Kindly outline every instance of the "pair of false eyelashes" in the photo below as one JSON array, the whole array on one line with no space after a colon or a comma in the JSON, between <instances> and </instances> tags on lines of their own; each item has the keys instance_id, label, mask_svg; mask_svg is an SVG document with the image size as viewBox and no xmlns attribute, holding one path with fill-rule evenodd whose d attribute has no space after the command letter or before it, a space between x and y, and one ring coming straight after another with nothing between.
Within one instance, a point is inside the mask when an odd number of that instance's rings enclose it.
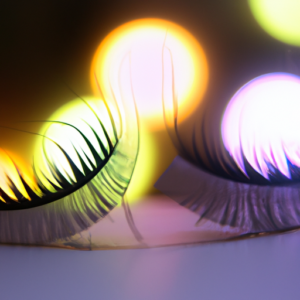
<instances>
[{"instance_id":1,"label":"pair of false eyelashes","mask_svg":"<svg viewBox=\"0 0 300 300\"><path fill-rule=\"evenodd\" d=\"M18 175L30 199L23 196L10 178L8 178L12 190L17 197L17 201L11 198L1 189L1 196L3 201L0 205L0 241L4 243L36 244L54 241L58 239L65 239L90 227L104 217L117 205L123 201L124 206L128 213L128 207L124 201L124 196L134 169L138 152L139 144L137 115L134 100L124 105L126 118L123 122L124 128L118 132L108 104L102 96L106 108L106 112L110 117L111 133L105 126L97 112L83 99L82 100L93 113L106 141L101 140L100 135L88 124L90 132L94 135L101 153L97 152L96 148L80 130L71 124L56 121L52 121L71 128L81 136L89 149L92 157L83 152L84 157L89 163L89 167L81 155L79 149L74 148L81 165L81 171L76 165L67 152L58 144L52 140L62 153L70 166L75 178L66 177L54 163L44 150L47 165L54 180L44 177L42 181L39 175L35 174L40 194L35 192L26 182L19 171ZM300 226L299 185L283 186L265 186L232 181L209 173L179 157L173 161L169 168L154 186L183 206L199 214L199 220L206 218L223 225L227 225L238 228L245 234L283 230L291 229ZM165 121L170 134L174 130L180 146L184 148L178 132L177 115L174 114L172 122ZM201 159L193 140L193 146L197 159ZM136 123L134 126L125 126L128 121ZM51 189L42 184L47 180ZM135 132L126 132L130 128L135 128ZM127 220L132 223L129 211ZM174 112L179 112L175 106ZM34 171L39 166L33 166ZM173 104L177 105L176 98ZM119 116L121 121L121 114L119 110ZM132 140L128 140L129 135Z\"/></svg>"}]
</instances>

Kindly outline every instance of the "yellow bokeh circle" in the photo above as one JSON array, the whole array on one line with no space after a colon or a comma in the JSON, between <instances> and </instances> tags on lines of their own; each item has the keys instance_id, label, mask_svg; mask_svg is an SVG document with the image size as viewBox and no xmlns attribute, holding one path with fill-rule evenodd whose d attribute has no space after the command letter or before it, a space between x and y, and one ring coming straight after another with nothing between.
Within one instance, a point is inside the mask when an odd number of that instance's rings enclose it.
<instances>
[{"instance_id":1,"label":"yellow bokeh circle","mask_svg":"<svg viewBox=\"0 0 300 300\"><path fill-rule=\"evenodd\" d=\"M251 10L255 18L262 28L268 33L275 38L285 43L297 46L300 46L300 0L248 0Z\"/></svg>"}]
</instances>

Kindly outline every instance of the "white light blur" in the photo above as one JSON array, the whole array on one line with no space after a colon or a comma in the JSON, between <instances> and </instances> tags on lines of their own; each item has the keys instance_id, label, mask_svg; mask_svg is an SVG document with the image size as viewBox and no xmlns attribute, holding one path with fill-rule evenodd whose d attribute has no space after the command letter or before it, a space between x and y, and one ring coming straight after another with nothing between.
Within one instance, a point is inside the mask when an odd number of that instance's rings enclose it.
<instances>
[{"instance_id":1,"label":"white light blur","mask_svg":"<svg viewBox=\"0 0 300 300\"><path fill-rule=\"evenodd\" d=\"M232 98L226 107L222 121L221 128L223 142L225 147L237 165L244 174L247 175L244 164L243 155L255 171L267 179L269 179L270 167L271 166L279 171L290 180L291 176L287 161L300 168L300 77L286 73L270 73L256 78L244 85Z\"/></svg>"}]
</instances>

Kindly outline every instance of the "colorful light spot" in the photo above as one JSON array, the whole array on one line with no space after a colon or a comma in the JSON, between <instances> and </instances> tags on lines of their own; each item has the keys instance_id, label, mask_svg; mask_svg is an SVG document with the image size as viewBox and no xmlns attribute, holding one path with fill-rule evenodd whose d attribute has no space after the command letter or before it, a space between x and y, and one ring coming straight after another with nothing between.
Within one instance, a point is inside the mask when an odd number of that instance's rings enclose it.
<instances>
[{"instance_id":1,"label":"colorful light spot","mask_svg":"<svg viewBox=\"0 0 300 300\"><path fill-rule=\"evenodd\" d=\"M300 169L300 77L291 74L282 73L271 73L256 78L244 85L232 98L227 106L223 117L221 126L223 143L231 156L242 172L247 175L244 163L243 156L247 160L254 170L267 179L274 168L287 178L291 179L291 173L289 163Z\"/></svg>"},{"instance_id":2,"label":"colorful light spot","mask_svg":"<svg viewBox=\"0 0 300 300\"><path fill-rule=\"evenodd\" d=\"M114 94L118 102L127 89L130 93L133 91L137 105L139 117L151 131L164 128L162 101L162 93L167 98L177 97L181 120L186 118L195 108L201 100L207 85L208 75L207 63L203 50L195 38L185 29L174 23L159 19L139 19L125 24L112 31L102 42L95 53L91 69L91 81L94 92L99 94L99 89L96 81L96 77L104 95L108 99L112 98ZM130 57L130 64L127 68L126 75L131 77L132 88L120 89L120 68L126 56ZM174 75L174 90L172 86L172 75Z\"/></svg>"},{"instance_id":3,"label":"colorful light spot","mask_svg":"<svg viewBox=\"0 0 300 300\"><path fill-rule=\"evenodd\" d=\"M275 38L285 43L293 45L300 46L300 0L248 0L251 10L255 18L262 28L268 33Z\"/></svg>"}]
</instances>

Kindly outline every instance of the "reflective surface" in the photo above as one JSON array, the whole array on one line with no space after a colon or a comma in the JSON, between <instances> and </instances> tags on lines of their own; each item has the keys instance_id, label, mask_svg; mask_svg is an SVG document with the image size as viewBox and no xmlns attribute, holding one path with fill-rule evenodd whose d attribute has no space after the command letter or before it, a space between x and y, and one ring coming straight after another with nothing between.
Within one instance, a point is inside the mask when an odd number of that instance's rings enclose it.
<instances>
[{"instance_id":1,"label":"reflective surface","mask_svg":"<svg viewBox=\"0 0 300 300\"><path fill-rule=\"evenodd\" d=\"M221 243L216 243L184 247L168 247L162 248L109 251L68 251L61 249L21 247L0 246L0 264L1 296L5 299L43 300L62 299L104 299L117 300L121 299L140 300L163 300L170 299L175 300L190 299L213 300L217 299L230 300L264 300L268 299L277 300L287 299L292 300L299 299L300 232L290 233L259 238Z\"/></svg>"},{"instance_id":2,"label":"reflective surface","mask_svg":"<svg viewBox=\"0 0 300 300\"><path fill-rule=\"evenodd\" d=\"M117 206L103 219L88 229L65 240L58 240L48 245L78 249L96 250L99 249L110 249L143 248L165 246L203 242L221 240L227 239L244 233L243 228L222 225L209 219L204 219L198 223L199 218L198 214L182 207L169 197L162 195L152 195L144 198L130 206L132 221L126 217L126 209L122 206Z\"/></svg>"}]
</instances>

